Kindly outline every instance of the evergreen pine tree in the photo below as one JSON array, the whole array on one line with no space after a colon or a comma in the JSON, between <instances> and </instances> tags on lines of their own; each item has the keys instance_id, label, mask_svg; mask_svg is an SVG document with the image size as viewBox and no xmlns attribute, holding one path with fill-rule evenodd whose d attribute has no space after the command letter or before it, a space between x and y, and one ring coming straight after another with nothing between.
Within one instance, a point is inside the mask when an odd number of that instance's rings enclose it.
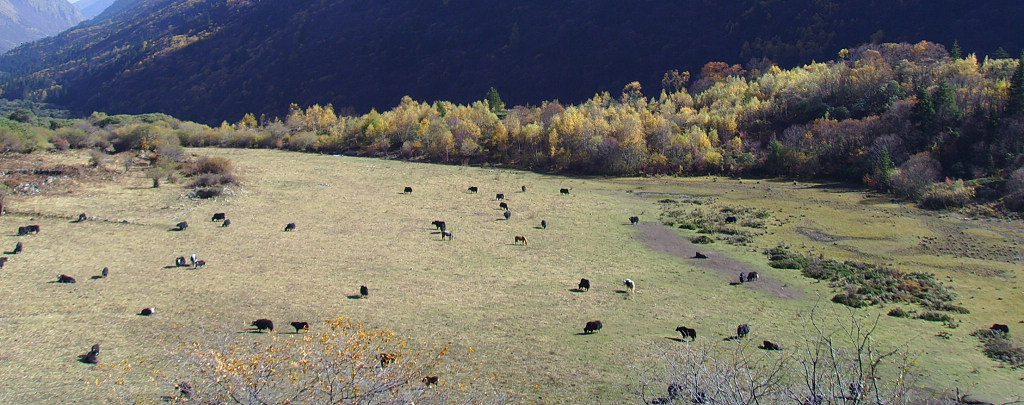
<instances>
[{"instance_id":1,"label":"evergreen pine tree","mask_svg":"<svg viewBox=\"0 0 1024 405\"><path fill-rule=\"evenodd\" d=\"M1011 78L1009 90L1009 97L1006 110L1006 115L1014 115L1018 114L1024 110L1024 52L1018 62L1018 64Z\"/></svg>"},{"instance_id":2,"label":"evergreen pine tree","mask_svg":"<svg viewBox=\"0 0 1024 405\"><path fill-rule=\"evenodd\" d=\"M495 113L503 112L505 109L505 103L502 101L498 92L495 87L491 87L486 94L485 99L488 104L490 110Z\"/></svg>"},{"instance_id":3,"label":"evergreen pine tree","mask_svg":"<svg viewBox=\"0 0 1024 405\"><path fill-rule=\"evenodd\" d=\"M962 51L960 46L957 40L954 40L954 41L951 47L950 54L953 59L961 59L962 57Z\"/></svg>"}]
</instances>

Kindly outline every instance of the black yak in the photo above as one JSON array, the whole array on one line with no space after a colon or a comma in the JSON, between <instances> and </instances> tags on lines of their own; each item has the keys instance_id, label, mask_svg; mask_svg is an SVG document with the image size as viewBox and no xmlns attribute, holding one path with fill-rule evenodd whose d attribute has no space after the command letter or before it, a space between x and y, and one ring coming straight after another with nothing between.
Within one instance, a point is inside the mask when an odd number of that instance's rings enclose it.
<instances>
[{"instance_id":1,"label":"black yak","mask_svg":"<svg viewBox=\"0 0 1024 405\"><path fill-rule=\"evenodd\" d=\"M308 330L309 326L308 322L306 322L294 321L289 324L295 328L297 334L300 330Z\"/></svg>"},{"instance_id":2,"label":"black yak","mask_svg":"<svg viewBox=\"0 0 1024 405\"><path fill-rule=\"evenodd\" d=\"M413 191L412 187L408 187L408 186L404 188L403 193L409 194L407 193L412 193Z\"/></svg>"},{"instance_id":3,"label":"black yak","mask_svg":"<svg viewBox=\"0 0 1024 405\"><path fill-rule=\"evenodd\" d=\"M198 268L203 267L207 264L206 263L204 260L197 260L194 264L194 268Z\"/></svg>"},{"instance_id":4,"label":"black yak","mask_svg":"<svg viewBox=\"0 0 1024 405\"><path fill-rule=\"evenodd\" d=\"M496 200L504 200L505 197L503 193L497 193L496 196Z\"/></svg>"},{"instance_id":5,"label":"black yak","mask_svg":"<svg viewBox=\"0 0 1024 405\"><path fill-rule=\"evenodd\" d=\"M725 218L725 222L728 223L734 223L738 221L737 217L733 216L728 216Z\"/></svg>"},{"instance_id":6,"label":"black yak","mask_svg":"<svg viewBox=\"0 0 1024 405\"><path fill-rule=\"evenodd\" d=\"M630 223L633 225L637 224L639 221L639 217L637 216L630 216L629 219Z\"/></svg>"},{"instance_id":7,"label":"black yak","mask_svg":"<svg viewBox=\"0 0 1024 405\"><path fill-rule=\"evenodd\" d=\"M578 289L582 291L589 291L590 286L590 282L587 278L582 278L579 283L578 285Z\"/></svg>"},{"instance_id":8,"label":"black yak","mask_svg":"<svg viewBox=\"0 0 1024 405\"><path fill-rule=\"evenodd\" d=\"M427 376L422 378L422 380L426 386L436 385L439 381L439 377L437 376Z\"/></svg>"},{"instance_id":9,"label":"black yak","mask_svg":"<svg viewBox=\"0 0 1024 405\"><path fill-rule=\"evenodd\" d=\"M748 272L746 276L746 281L751 282L749 281L754 281L758 279L758 273L756 272Z\"/></svg>"},{"instance_id":10,"label":"black yak","mask_svg":"<svg viewBox=\"0 0 1024 405\"><path fill-rule=\"evenodd\" d=\"M92 346L89 352L86 353L79 356L79 361L83 363L94 364L98 363L98 355L100 351L100 344L96 344Z\"/></svg>"},{"instance_id":11,"label":"black yak","mask_svg":"<svg viewBox=\"0 0 1024 405\"><path fill-rule=\"evenodd\" d=\"M478 187L476 186L470 186L468 189L469 192L472 193L477 193L478 191Z\"/></svg>"},{"instance_id":12,"label":"black yak","mask_svg":"<svg viewBox=\"0 0 1024 405\"><path fill-rule=\"evenodd\" d=\"M760 348L767 350L778 351L783 349L777 344L767 340L763 340L763 344Z\"/></svg>"},{"instance_id":13,"label":"black yak","mask_svg":"<svg viewBox=\"0 0 1024 405\"><path fill-rule=\"evenodd\" d=\"M180 222L175 225L175 229L179 231L183 231L187 229L188 228L188 224L187 221L184 221Z\"/></svg>"},{"instance_id":14,"label":"black yak","mask_svg":"<svg viewBox=\"0 0 1024 405\"><path fill-rule=\"evenodd\" d=\"M231 220L229 219L225 219L221 226L222 227L226 227L230 226L231 222Z\"/></svg>"},{"instance_id":15,"label":"black yak","mask_svg":"<svg viewBox=\"0 0 1024 405\"><path fill-rule=\"evenodd\" d=\"M296 228L296 224L294 223L288 223L284 229L284 231L294 231Z\"/></svg>"},{"instance_id":16,"label":"black yak","mask_svg":"<svg viewBox=\"0 0 1024 405\"><path fill-rule=\"evenodd\" d=\"M509 207L507 203L506 202L502 202L499 204L499 208L503 209L507 211L509 210Z\"/></svg>"},{"instance_id":17,"label":"black yak","mask_svg":"<svg viewBox=\"0 0 1024 405\"><path fill-rule=\"evenodd\" d=\"M226 219L226 214L224 213L214 213L212 217L211 221L215 221L224 220Z\"/></svg>"},{"instance_id":18,"label":"black yak","mask_svg":"<svg viewBox=\"0 0 1024 405\"><path fill-rule=\"evenodd\" d=\"M273 322L269 319L261 319L263 318L255 320L250 324L257 329L257 332L261 332L264 330L268 330L273 331L274 327Z\"/></svg>"},{"instance_id":19,"label":"black yak","mask_svg":"<svg viewBox=\"0 0 1024 405\"><path fill-rule=\"evenodd\" d=\"M368 296L369 292L368 287L364 285L361 285L359 289L360 296L364 298Z\"/></svg>"},{"instance_id":20,"label":"black yak","mask_svg":"<svg viewBox=\"0 0 1024 405\"><path fill-rule=\"evenodd\" d=\"M704 254L700 252L696 252L693 258L700 259L706 259L709 257Z\"/></svg>"},{"instance_id":21,"label":"black yak","mask_svg":"<svg viewBox=\"0 0 1024 405\"><path fill-rule=\"evenodd\" d=\"M82 222L87 220L88 219L86 214L85 213L81 213L78 217L77 222Z\"/></svg>"},{"instance_id":22,"label":"black yak","mask_svg":"<svg viewBox=\"0 0 1024 405\"><path fill-rule=\"evenodd\" d=\"M7 261L9 260L8 257L0 257L0 268L3 268Z\"/></svg>"},{"instance_id":23,"label":"black yak","mask_svg":"<svg viewBox=\"0 0 1024 405\"><path fill-rule=\"evenodd\" d=\"M431 224L435 226L438 230L444 231L446 228L446 224L444 221L436 220L431 222Z\"/></svg>"},{"instance_id":24,"label":"black yak","mask_svg":"<svg viewBox=\"0 0 1024 405\"><path fill-rule=\"evenodd\" d=\"M151 307L147 307L149 308L145 308L140 311L139 315L145 316L149 316L155 313L155 308Z\"/></svg>"},{"instance_id":25,"label":"black yak","mask_svg":"<svg viewBox=\"0 0 1024 405\"><path fill-rule=\"evenodd\" d=\"M697 336L695 329L690 328L683 326L676 327L676 331L681 333L683 339L688 338L692 339L690 340L694 342Z\"/></svg>"},{"instance_id":26,"label":"black yak","mask_svg":"<svg viewBox=\"0 0 1024 405\"><path fill-rule=\"evenodd\" d=\"M23 251L23 243L19 241L19 242L16 243L15 247L12 252L14 255Z\"/></svg>"},{"instance_id":27,"label":"black yak","mask_svg":"<svg viewBox=\"0 0 1024 405\"><path fill-rule=\"evenodd\" d=\"M738 338L742 338L746 336L749 333L750 329L748 324L739 324L737 328L737 336Z\"/></svg>"},{"instance_id":28,"label":"black yak","mask_svg":"<svg viewBox=\"0 0 1024 405\"><path fill-rule=\"evenodd\" d=\"M542 229L546 229L547 225L547 221L546 220L542 220L541 223L541 227Z\"/></svg>"},{"instance_id":29,"label":"black yak","mask_svg":"<svg viewBox=\"0 0 1024 405\"><path fill-rule=\"evenodd\" d=\"M1009 330L1008 325L1002 324L993 324L989 329L996 332L1000 332L1004 334L1009 334Z\"/></svg>"},{"instance_id":30,"label":"black yak","mask_svg":"<svg viewBox=\"0 0 1024 405\"><path fill-rule=\"evenodd\" d=\"M564 195L568 195L570 192L571 191L567 188L561 188L560 191L560 193Z\"/></svg>"},{"instance_id":31,"label":"black yak","mask_svg":"<svg viewBox=\"0 0 1024 405\"><path fill-rule=\"evenodd\" d=\"M57 277L57 282L60 283L76 283L76 279L71 276L64 274L59 274Z\"/></svg>"},{"instance_id":32,"label":"black yak","mask_svg":"<svg viewBox=\"0 0 1024 405\"><path fill-rule=\"evenodd\" d=\"M185 257L181 256L183 257L177 257L175 260L175 265L179 267L182 267L187 265Z\"/></svg>"},{"instance_id":33,"label":"black yak","mask_svg":"<svg viewBox=\"0 0 1024 405\"><path fill-rule=\"evenodd\" d=\"M105 278L106 277L109 275L109 269L108 267L104 267L101 272L101 276Z\"/></svg>"},{"instance_id":34,"label":"black yak","mask_svg":"<svg viewBox=\"0 0 1024 405\"><path fill-rule=\"evenodd\" d=\"M505 220L509 220L511 216L511 212L509 211L505 211L503 214Z\"/></svg>"},{"instance_id":35,"label":"black yak","mask_svg":"<svg viewBox=\"0 0 1024 405\"><path fill-rule=\"evenodd\" d=\"M590 334L598 331L603 328L602 321L596 320L594 321L588 321L584 328L584 334Z\"/></svg>"}]
</instances>

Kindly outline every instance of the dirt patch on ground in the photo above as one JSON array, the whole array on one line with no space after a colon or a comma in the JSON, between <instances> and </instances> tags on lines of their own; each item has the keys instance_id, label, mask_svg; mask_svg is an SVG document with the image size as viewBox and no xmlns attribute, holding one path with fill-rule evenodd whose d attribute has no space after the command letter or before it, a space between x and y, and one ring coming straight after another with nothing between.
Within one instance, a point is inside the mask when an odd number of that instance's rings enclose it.
<instances>
[{"instance_id":1,"label":"dirt patch on ground","mask_svg":"<svg viewBox=\"0 0 1024 405\"><path fill-rule=\"evenodd\" d=\"M840 238L834 236L813 228L802 227L797 228L797 232L813 240L820 242L832 242L840 240Z\"/></svg>"},{"instance_id":2,"label":"dirt patch on ground","mask_svg":"<svg viewBox=\"0 0 1024 405\"><path fill-rule=\"evenodd\" d=\"M691 261L696 265L716 271L723 277L723 283L738 282L739 273L746 273L759 270L714 250L705 245L697 245L684 238L671 228L657 223L641 223L636 226L642 230L638 238L645 242L649 248L679 256ZM768 277L761 272L756 282L742 283L742 288L748 288L766 291L783 298L800 298L804 296L803 292L792 287L786 286L778 280ZM693 258L698 251L707 256L706 260Z\"/></svg>"}]
</instances>

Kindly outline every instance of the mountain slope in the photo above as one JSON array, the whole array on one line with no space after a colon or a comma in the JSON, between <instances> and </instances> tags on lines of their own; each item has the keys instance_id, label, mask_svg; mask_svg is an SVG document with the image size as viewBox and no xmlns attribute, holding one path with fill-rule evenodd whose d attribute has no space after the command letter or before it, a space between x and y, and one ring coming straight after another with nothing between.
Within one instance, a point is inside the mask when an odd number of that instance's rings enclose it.
<instances>
[{"instance_id":1,"label":"mountain slope","mask_svg":"<svg viewBox=\"0 0 1024 405\"><path fill-rule=\"evenodd\" d=\"M333 103L338 109L361 111L393 107L403 95L425 100L444 99L460 102L478 99L493 85L509 104L537 103L550 98L574 103L602 90L617 94L627 82L640 79L647 93L657 93L663 73L671 69L698 71L706 61L721 60L734 64L765 56L784 66L833 57L839 49L870 41L918 41L924 39L950 44L957 39L966 51L990 53L1000 46L1015 52L1023 44L1011 16L1024 14L1024 2L981 1L927 0L884 1L776 0L641 0L630 2L603 0L568 0L560 2L497 0L484 3L467 0L392 0L368 3L351 0L284 2L252 0L120 0L97 19L53 38L18 49L0 58L0 71L5 72L0 88L5 97L27 97L59 103L76 110L136 113L158 111L209 123L238 119L247 112L281 115L292 101L301 105Z\"/></svg>"},{"instance_id":2,"label":"mountain slope","mask_svg":"<svg viewBox=\"0 0 1024 405\"><path fill-rule=\"evenodd\" d=\"M81 10L81 11L85 18L90 19L99 15L116 1L114 0L81 0L74 4Z\"/></svg>"},{"instance_id":3,"label":"mountain slope","mask_svg":"<svg viewBox=\"0 0 1024 405\"><path fill-rule=\"evenodd\" d=\"M22 43L31 41L52 35L71 27L84 19L79 10L65 0L0 0L0 51L7 51Z\"/></svg>"}]
</instances>

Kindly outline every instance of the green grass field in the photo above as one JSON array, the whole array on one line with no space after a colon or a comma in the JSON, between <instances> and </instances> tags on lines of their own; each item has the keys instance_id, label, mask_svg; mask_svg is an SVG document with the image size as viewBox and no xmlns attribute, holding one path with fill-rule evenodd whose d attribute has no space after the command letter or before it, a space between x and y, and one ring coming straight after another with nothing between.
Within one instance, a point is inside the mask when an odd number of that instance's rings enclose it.
<instances>
[{"instance_id":1,"label":"green grass field","mask_svg":"<svg viewBox=\"0 0 1024 405\"><path fill-rule=\"evenodd\" d=\"M856 312L867 317L883 314L877 340L882 345L911 344L923 385L962 389L994 402L1022 399L1024 371L1008 369L984 356L971 332L998 323L1008 324L1017 337L1024 333L1024 295L1021 286L1024 227L1021 220L965 219L955 213L922 211L853 189L804 183L698 178L605 179L564 177L502 169L450 166L260 150L192 149L191 153L224 156L233 160L243 183L215 200L189 200L180 184L153 188L140 168L106 182L83 182L62 194L12 197L7 215L0 217L0 249L8 251L21 240L26 251L11 257L0 276L0 403L104 402L120 392L170 394L169 380L177 369L171 354L180 344L221 338L264 339L264 335L240 334L256 318L270 318L284 331L291 320L319 321L340 315L392 330L420 345L471 348L480 373L494 377L520 403L637 403L630 366L651 359L653 348L677 346L675 327L683 324L698 330L701 340L718 341L733 334L738 323L751 324L750 343L770 339L790 348L797 343L802 318L813 305L831 307L832 290L791 270L771 269L761 251L783 241L798 250L837 258L892 264L904 271L930 271L955 288L960 304L971 310L954 330L937 323L883 316L889 308L870 307ZM772 213L767 228L747 246L708 244L710 253L727 256L800 293L801 298L786 298L752 286L729 286L731 278L692 259L650 248L642 227L629 226L628 216L639 214L643 223L656 223L671 193L715 198L715 206L766 208ZM133 372L123 386L95 383L109 378L105 370L75 360L94 343L102 344L101 364L145 361L145 368L161 369L169 377ZM209 264L200 270L172 268L174 258L195 253ZM86 163L86 154L39 155L39 160ZM455 239L443 242L432 225L433 220L445 220ZM599 318L605 326L598 334L580 336L584 323ZM39 235L16 236L16 227L32 223L42 225ZM513 215L506 222L494 196L502 191ZM209 219L216 212L226 212L233 224L226 229ZM582 276L591 280L592 289L585 293L571 291ZM633 297L620 291L625 277L638 283ZM60 272L77 277L77 284L51 283ZM349 299L362 284L371 288L368 299ZM183 219L192 225L184 233L169 230ZM136 316L143 307L157 307L154 317ZM104 267L111 268L108 279L90 280ZM94 219L81 223L70 222L82 211ZM528 237L528 246L512 244L515 234ZM298 224L295 232L282 231L289 221ZM688 239L693 231L677 230Z\"/></svg>"}]
</instances>

